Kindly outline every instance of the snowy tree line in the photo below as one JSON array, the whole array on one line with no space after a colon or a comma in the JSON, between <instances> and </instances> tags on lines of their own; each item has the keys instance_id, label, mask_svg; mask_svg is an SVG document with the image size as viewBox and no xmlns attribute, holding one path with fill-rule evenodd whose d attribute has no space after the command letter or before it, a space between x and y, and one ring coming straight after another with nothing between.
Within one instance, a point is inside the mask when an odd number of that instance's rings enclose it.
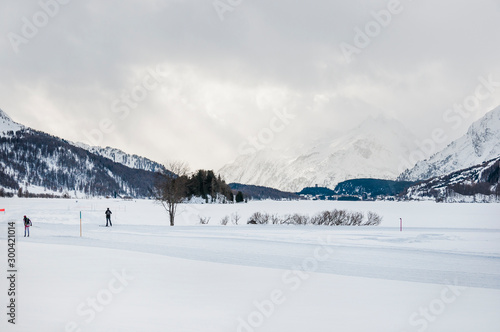
<instances>
[{"instance_id":1,"label":"snowy tree line","mask_svg":"<svg viewBox=\"0 0 500 332\"><path fill-rule=\"evenodd\" d=\"M234 197L231 188L222 179L220 175L216 176L212 170L199 170L194 174L185 178L185 197L189 199L193 197L202 197L206 203L211 203L215 202L217 197L221 197L223 202L232 202Z\"/></svg>"},{"instance_id":2,"label":"snowy tree line","mask_svg":"<svg viewBox=\"0 0 500 332\"><path fill-rule=\"evenodd\" d=\"M234 196L231 189L220 176L216 176L212 170L199 170L193 174L189 175L187 164L182 162L172 162L165 169L157 173L154 193L156 201L162 205L169 216L170 226L174 226L177 208L180 203L188 201L194 197L201 197L207 203L226 203L233 202Z\"/></svg>"}]
</instances>

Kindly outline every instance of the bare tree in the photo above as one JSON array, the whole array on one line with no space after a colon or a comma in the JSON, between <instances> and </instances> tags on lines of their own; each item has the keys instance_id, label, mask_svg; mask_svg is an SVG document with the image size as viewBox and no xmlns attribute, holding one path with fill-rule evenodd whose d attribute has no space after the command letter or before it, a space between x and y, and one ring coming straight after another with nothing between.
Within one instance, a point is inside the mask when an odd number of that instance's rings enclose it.
<instances>
[{"instance_id":1,"label":"bare tree","mask_svg":"<svg viewBox=\"0 0 500 332\"><path fill-rule=\"evenodd\" d=\"M235 213L231 214L231 218L232 222L234 225L238 225L238 223L241 217L240 216L238 213L239 212L233 212Z\"/></svg>"},{"instance_id":2,"label":"bare tree","mask_svg":"<svg viewBox=\"0 0 500 332\"><path fill-rule=\"evenodd\" d=\"M341 225L348 225L348 221L349 217L347 212L344 210L338 210L336 209L332 211L332 222L330 225L340 226Z\"/></svg>"},{"instance_id":3,"label":"bare tree","mask_svg":"<svg viewBox=\"0 0 500 332\"><path fill-rule=\"evenodd\" d=\"M364 225L367 226L377 226L381 223L382 219L383 218L379 215L371 211L370 210L367 214L367 220Z\"/></svg>"},{"instance_id":4,"label":"bare tree","mask_svg":"<svg viewBox=\"0 0 500 332\"><path fill-rule=\"evenodd\" d=\"M186 192L187 174L189 169L186 163L180 162L173 162L168 165L167 170L156 173L158 174L156 186L156 199L166 210L169 216L170 226L174 226L174 222L178 205L180 203L185 199L187 191Z\"/></svg>"},{"instance_id":5,"label":"bare tree","mask_svg":"<svg viewBox=\"0 0 500 332\"><path fill-rule=\"evenodd\" d=\"M292 215L291 216L291 223L295 225L307 225L308 221L309 223L309 218L307 215L303 215L296 213Z\"/></svg>"},{"instance_id":6,"label":"bare tree","mask_svg":"<svg viewBox=\"0 0 500 332\"><path fill-rule=\"evenodd\" d=\"M349 218L348 225L353 226L360 226L363 221L364 216L363 213L359 212L352 212L349 214Z\"/></svg>"},{"instance_id":7,"label":"bare tree","mask_svg":"<svg viewBox=\"0 0 500 332\"><path fill-rule=\"evenodd\" d=\"M260 212L254 212L250 217L247 222L247 224L264 224L264 215Z\"/></svg>"},{"instance_id":8,"label":"bare tree","mask_svg":"<svg viewBox=\"0 0 500 332\"><path fill-rule=\"evenodd\" d=\"M220 223L221 225L226 226L228 224L229 220L229 216L225 216L221 219Z\"/></svg>"},{"instance_id":9,"label":"bare tree","mask_svg":"<svg viewBox=\"0 0 500 332\"><path fill-rule=\"evenodd\" d=\"M332 212L330 211L324 211L317 214L311 218L311 224L316 225L332 225L334 222L334 217Z\"/></svg>"},{"instance_id":10,"label":"bare tree","mask_svg":"<svg viewBox=\"0 0 500 332\"><path fill-rule=\"evenodd\" d=\"M271 214L271 218L270 216L272 224L279 224L281 223L281 219L279 218L277 214L273 214L272 216Z\"/></svg>"}]
</instances>

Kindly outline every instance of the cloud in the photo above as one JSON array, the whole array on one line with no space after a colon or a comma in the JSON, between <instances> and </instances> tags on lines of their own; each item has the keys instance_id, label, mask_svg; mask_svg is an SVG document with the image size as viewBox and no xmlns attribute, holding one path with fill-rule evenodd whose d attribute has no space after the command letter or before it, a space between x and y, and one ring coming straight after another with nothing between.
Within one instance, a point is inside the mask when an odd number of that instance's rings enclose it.
<instances>
[{"instance_id":1,"label":"cloud","mask_svg":"<svg viewBox=\"0 0 500 332\"><path fill-rule=\"evenodd\" d=\"M97 128L102 119L110 119L115 129L102 137L102 145L111 145L161 161L176 159L188 160L193 167L217 168L235 158L239 144L266 127L276 111L286 109L299 117L276 137L276 144L299 144L313 135L324 136L357 124L372 114L383 114L409 124L416 133L424 136L441 123L444 110L461 101L475 89L478 76L495 75L500 81L499 45L496 41L500 26L498 1L489 0L469 1L400 1L401 12L392 16L390 22L347 64L339 45L354 42L357 27L362 30L374 19L374 15L388 8L391 2L360 0L344 2L243 1L225 14L222 22L212 2L161 0L135 1L71 1L65 5L61 0L0 4L0 17L3 23L0 29L0 64L2 75L0 86L0 106L17 121L75 141L86 141L85 133ZM132 91L159 65L166 69L162 84L148 92L146 97L122 119L113 110L113 102ZM17 54L8 36L13 33L23 36L23 26L46 8L55 8L59 9L26 43L20 44ZM500 97L497 93L481 105L474 118L478 117L500 102ZM451 131L450 137L461 134Z\"/></svg>"}]
</instances>

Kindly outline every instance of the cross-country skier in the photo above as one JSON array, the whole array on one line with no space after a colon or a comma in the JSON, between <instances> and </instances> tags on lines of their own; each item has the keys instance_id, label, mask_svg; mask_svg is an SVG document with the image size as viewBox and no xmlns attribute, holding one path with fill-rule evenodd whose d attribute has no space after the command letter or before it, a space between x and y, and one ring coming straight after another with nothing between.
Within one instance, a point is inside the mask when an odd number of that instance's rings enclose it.
<instances>
[{"instance_id":1,"label":"cross-country skier","mask_svg":"<svg viewBox=\"0 0 500 332\"><path fill-rule=\"evenodd\" d=\"M26 237L26 233L29 238L29 227L32 226L32 223L30 219L26 217L26 214L23 219L25 228L24 237Z\"/></svg>"},{"instance_id":2,"label":"cross-country skier","mask_svg":"<svg viewBox=\"0 0 500 332\"><path fill-rule=\"evenodd\" d=\"M105 210L106 220L106 227L108 227L108 220L111 227L112 226L111 219L111 215L112 213L108 207L106 211Z\"/></svg>"}]
</instances>

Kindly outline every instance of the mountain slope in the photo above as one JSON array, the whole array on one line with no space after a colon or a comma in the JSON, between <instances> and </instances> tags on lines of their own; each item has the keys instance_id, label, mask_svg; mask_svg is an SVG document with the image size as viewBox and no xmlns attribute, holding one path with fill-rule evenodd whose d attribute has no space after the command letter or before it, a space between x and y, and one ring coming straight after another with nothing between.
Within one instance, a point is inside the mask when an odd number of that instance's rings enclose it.
<instances>
[{"instance_id":1,"label":"mountain slope","mask_svg":"<svg viewBox=\"0 0 500 332\"><path fill-rule=\"evenodd\" d=\"M379 195L386 196L394 196L398 195L403 192L415 182L393 181L389 180L371 179L354 179L339 183L335 189L335 194L340 195L357 195L366 194L372 197L375 197Z\"/></svg>"},{"instance_id":2,"label":"mountain slope","mask_svg":"<svg viewBox=\"0 0 500 332\"><path fill-rule=\"evenodd\" d=\"M0 117L3 131L0 137L0 186L11 191L22 188L45 193L66 193L79 196L104 196L116 194L137 197L150 197L155 179L155 173L147 170L131 168L89 151L57 137L25 127L14 122L2 111Z\"/></svg>"},{"instance_id":3,"label":"mountain slope","mask_svg":"<svg viewBox=\"0 0 500 332\"><path fill-rule=\"evenodd\" d=\"M406 198L413 199L427 198L431 197L441 201L454 201L459 202L476 201L479 199L486 202L493 201L500 198L500 156L487 162L448 174L432 178L408 188Z\"/></svg>"},{"instance_id":4,"label":"mountain slope","mask_svg":"<svg viewBox=\"0 0 500 332\"><path fill-rule=\"evenodd\" d=\"M123 151L122 150L110 147L105 147L91 146L81 143L72 143L75 145L97 155L107 158L115 162L126 166L132 168L155 172L165 169L163 165L144 157L139 156L134 154L128 154Z\"/></svg>"},{"instance_id":5,"label":"mountain slope","mask_svg":"<svg viewBox=\"0 0 500 332\"><path fill-rule=\"evenodd\" d=\"M272 187L285 191L297 192L306 187L312 187L316 185L333 189L337 183L354 178L370 178L395 179L400 171L401 156L407 155L416 148L415 143L416 139L399 121L379 117L366 120L362 124L343 135L338 136L312 143L307 143L301 148L294 147L286 151L280 151L267 148L252 154L239 156L233 163L226 165L219 171L228 182L234 182Z\"/></svg>"},{"instance_id":6,"label":"mountain slope","mask_svg":"<svg viewBox=\"0 0 500 332\"><path fill-rule=\"evenodd\" d=\"M280 191L275 189L262 186L248 185L241 184L237 183L230 183L229 185L235 195L240 190L244 196L256 200L263 200L267 199L278 200L297 200L301 197L294 193Z\"/></svg>"},{"instance_id":7,"label":"mountain slope","mask_svg":"<svg viewBox=\"0 0 500 332\"><path fill-rule=\"evenodd\" d=\"M399 177L400 180L412 181L428 179L432 177L439 176L455 171L473 166L494 158L500 155L500 106L499 106L471 125L465 135L451 143L443 150L435 154L428 159L417 163L413 168L402 173Z\"/></svg>"},{"instance_id":8,"label":"mountain slope","mask_svg":"<svg viewBox=\"0 0 500 332\"><path fill-rule=\"evenodd\" d=\"M0 137L8 135L9 132L13 133L24 128L24 126L13 121L5 112L0 109Z\"/></svg>"}]
</instances>

